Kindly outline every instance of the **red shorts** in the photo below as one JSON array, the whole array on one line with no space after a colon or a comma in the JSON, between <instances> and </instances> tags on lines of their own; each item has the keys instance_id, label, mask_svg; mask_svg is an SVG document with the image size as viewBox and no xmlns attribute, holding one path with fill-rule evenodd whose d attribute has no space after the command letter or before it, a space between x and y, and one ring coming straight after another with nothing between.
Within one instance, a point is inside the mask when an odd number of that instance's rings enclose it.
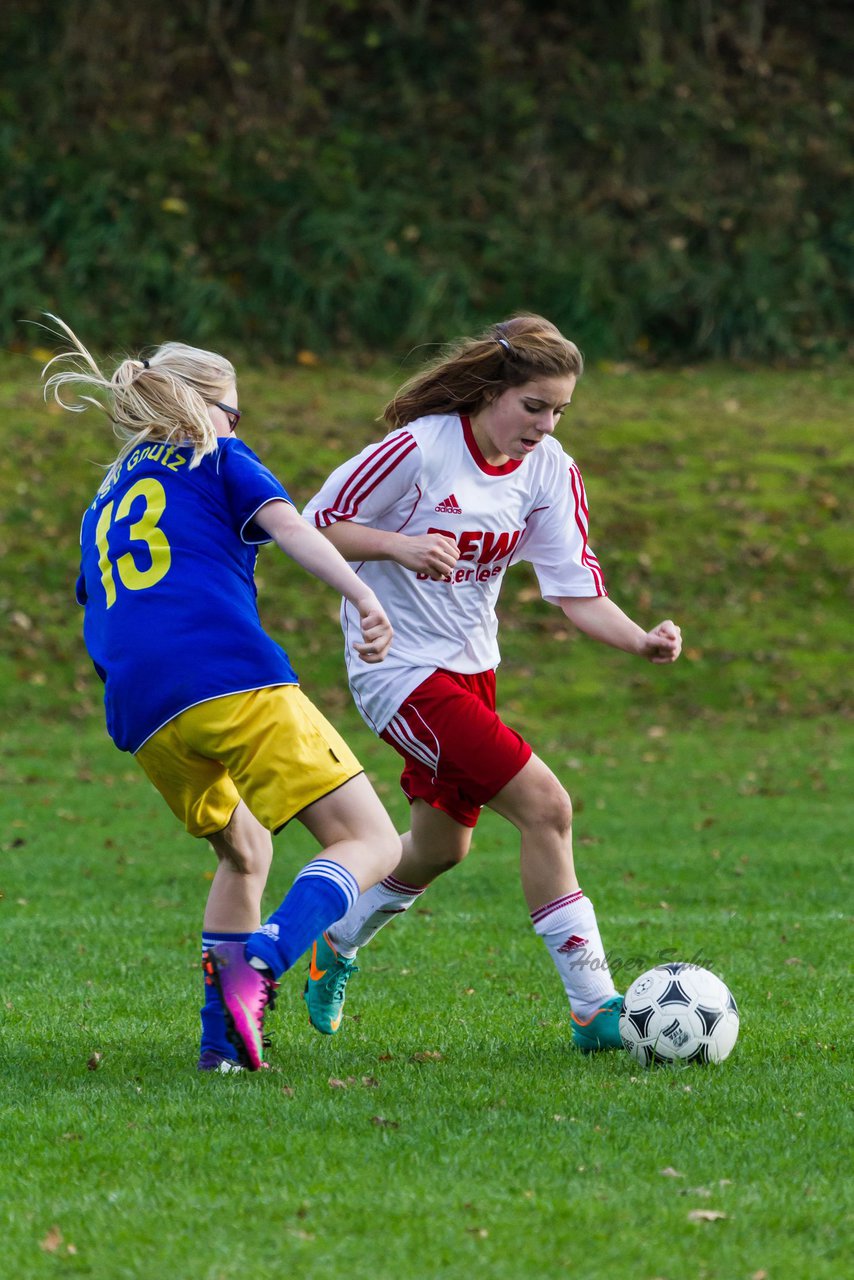
<instances>
[{"instance_id":1,"label":"red shorts","mask_svg":"<svg viewBox=\"0 0 854 1280\"><path fill-rule=\"evenodd\" d=\"M443 811L463 826L475 827L482 808L523 768L533 750L517 732L506 726L495 711L495 672L463 674L439 669L433 673L408 696L380 736L406 760L400 783L409 800L420 799Z\"/></svg>"}]
</instances>

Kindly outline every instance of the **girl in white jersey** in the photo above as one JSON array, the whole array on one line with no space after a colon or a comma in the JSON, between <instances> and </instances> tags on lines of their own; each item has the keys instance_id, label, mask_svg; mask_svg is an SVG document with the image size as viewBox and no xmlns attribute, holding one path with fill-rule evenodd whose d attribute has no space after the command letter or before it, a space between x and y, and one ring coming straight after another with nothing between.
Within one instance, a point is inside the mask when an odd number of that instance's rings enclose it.
<instances>
[{"instance_id":1,"label":"girl in white jersey","mask_svg":"<svg viewBox=\"0 0 854 1280\"><path fill-rule=\"evenodd\" d=\"M495 668L498 663L496 601L510 563L526 558L535 569L543 597L593 638L656 663L672 663L681 653L681 630L669 619L646 633L608 598L598 561L588 543L588 508L580 471L552 436L583 369L581 354L552 324L537 315L517 316L455 346L400 391L384 411L392 433L337 469L304 511L383 600L394 628L394 640L381 670L352 660L350 641L358 631L358 615L345 599L342 611L350 685L363 719L405 759L401 784L411 803L411 828L403 837L403 856L394 874L363 894L349 912L314 943L305 997L312 1022L323 1033L336 1031L355 954L394 915L408 909L431 881L466 857L482 806L486 805L515 825L521 836L521 878L534 929L545 940L570 1001L573 1042L586 1051L619 1046L620 998L611 979L591 902L578 886L572 855L570 798L559 780L495 711Z\"/></svg>"}]
</instances>

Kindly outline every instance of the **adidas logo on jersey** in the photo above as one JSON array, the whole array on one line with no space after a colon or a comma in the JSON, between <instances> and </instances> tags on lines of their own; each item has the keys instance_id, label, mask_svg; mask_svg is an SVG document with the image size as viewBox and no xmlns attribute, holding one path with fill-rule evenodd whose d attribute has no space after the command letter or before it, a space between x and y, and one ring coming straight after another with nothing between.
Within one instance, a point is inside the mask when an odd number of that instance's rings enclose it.
<instances>
[{"instance_id":1,"label":"adidas logo on jersey","mask_svg":"<svg viewBox=\"0 0 854 1280\"><path fill-rule=\"evenodd\" d=\"M444 514L462 514L462 511L454 494L452 492L448 497L438 504L434 509L436 512Z\"/></svg>"}]
</instances>

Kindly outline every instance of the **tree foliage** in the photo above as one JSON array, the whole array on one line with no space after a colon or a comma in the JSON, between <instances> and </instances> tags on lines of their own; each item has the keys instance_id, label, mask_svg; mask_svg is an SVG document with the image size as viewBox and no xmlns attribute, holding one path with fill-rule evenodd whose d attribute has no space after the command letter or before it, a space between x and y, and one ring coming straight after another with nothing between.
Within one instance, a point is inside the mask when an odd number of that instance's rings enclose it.
<instances>
[{"instance_id":1,"label":"tree foliage","mask_svg":"<svg viewBox=\"0 0 854 1280\"><path fill-rule=\"evenodd\" d=\"M3 235L0 239L0 326L7 342L20 335L19 319L56 309L91 339L133 343L171 335L198 342L230 342L281 359L302 348L396 348L444 338L522 308L542 310L596 355L780 358L839 352L850 316L852 237L850 86L843 0L817 0L808 7L772 0L619 0L606 6L507 0L461 5L453 0L211 0L187 5L95 0L20 0L2 17L6 67L0 101Z\"/></svg>"}]
</instances>

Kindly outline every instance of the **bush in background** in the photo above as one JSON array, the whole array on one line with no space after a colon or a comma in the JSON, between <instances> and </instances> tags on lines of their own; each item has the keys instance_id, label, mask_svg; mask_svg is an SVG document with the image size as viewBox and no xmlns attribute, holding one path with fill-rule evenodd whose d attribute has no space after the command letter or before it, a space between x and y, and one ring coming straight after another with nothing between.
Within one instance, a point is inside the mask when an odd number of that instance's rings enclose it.
<instances>
[{"instance_id":1,"label":"bush in background","mask_svg":"<svg viewBox=\"0 0 854 1280\"><path fill-rule=\"evenodd\" d=\"M397 350L447 337L519 309L543 310L594 355L788 359L839 354L849 325L853 238L850 86L842 0L818 0L807 7L761 0L625 0L604 7L503 0L464 6L449 0L254 0L196 5L20 1L3 18L5 71L0 100L3 234L0 238L0 330L6 344L22 340L20 321L48 308L68 317L93 342L121 344L172 336L286 358L301 350Z\"/></svg>"}]
</instances>

